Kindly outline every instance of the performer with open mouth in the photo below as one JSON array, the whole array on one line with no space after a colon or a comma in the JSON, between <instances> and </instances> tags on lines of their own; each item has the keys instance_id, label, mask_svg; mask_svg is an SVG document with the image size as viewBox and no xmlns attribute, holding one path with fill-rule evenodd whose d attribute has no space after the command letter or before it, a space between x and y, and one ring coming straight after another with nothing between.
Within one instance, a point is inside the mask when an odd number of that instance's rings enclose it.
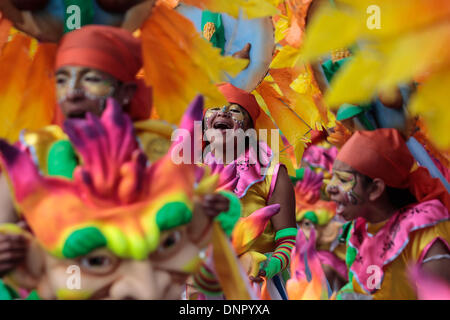
<instances>
[{"instance_id":1,"label":"performer with open mouth","mask_svg":"<svg viewBox=\"0 0 450 320\"><path fill-rule=\"evenodd\" d=\"M450 201L449 195L440 181L431 177L427 169L420 167L413 171L414 159L408 149L403 138L396 129L378 129L374 131L358 131L350 138L340 151L333 166L333 177L327 188L330 197L337 205L337 214L341 215L347 220L354 220L354 227L351 234L347 254L347 261L352 260L350 271L350 281L355 292L361 294L371 294L374 299L418 299L408 279L408 268L410 263L417 263L426 271L450 283L450 231L449 213ZM374 282L373 275L375 268L379 276Z\"/></svg>"},{"instance_id":2,"label":"performer with open mouth","mask_svg":"<svg viewBox=\"0 0 450 320\"><path fill-rule=\"evenodd\" d=\"M285 166L275 160L276 156L265 142L258 140L256 130L253 135L249 130L259 128L259 124L270 120L265 113L259 106L253 95L228 83L219 86L219 90L224 94L229 104L225 106L207 109L203 120L206 136L211 138L204 152L204 160L205 164L222 161L225 165L236 164L238 181L234 192L240 199L242 206L242 216L246 217L260 208L273 204L280 204L280 212L272 217L264 232L253 244L252 249L269 257L265 264L260 270L257 277L249 277L253 281L258 282L262 281L262 277L269 279L275 278L275 283L280 294L277 298L286 298L280 279L277 275L284 271L289 264L291 251L295 243L295 237L297 232L295 218L295 200L293 188ZM209 294L218 294L221 289L216 286L203 286L202 290ZM248 136L237 134L240 129ZM210 281L214 280L212 276Z\"/></svg>"}]
</instances>

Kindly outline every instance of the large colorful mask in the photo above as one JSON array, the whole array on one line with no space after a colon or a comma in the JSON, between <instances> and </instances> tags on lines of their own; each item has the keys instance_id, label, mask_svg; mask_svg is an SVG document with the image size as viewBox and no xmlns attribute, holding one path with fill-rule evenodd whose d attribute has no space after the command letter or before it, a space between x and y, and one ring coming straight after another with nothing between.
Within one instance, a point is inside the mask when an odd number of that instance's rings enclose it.
<instances>
[{"instance_id":1,"label":"large colorful mask","mask_svg":"<svg viewBox=\"0 0 450 320\"><path fill-rule=\"evenodd\" d=\"M206 190L218 190L218 184L232 188L235 172L212 176L211 172L192 164L175 164L172 160L172 150L181 143L192 142L177 138L167 155L157 162L149 164L134 135L132 122L128 116L122 113L119 106L109 100L107 108L100 119L90 114L83 120L66 120L65 130L83 163L74 169L73 180L41 176L28 154L0 140L0 159L13 189L17 206L24 215L37 240L46 253L33 261L26 276L16 276L16 280L27 280L27 287L36 287L43 298L89 298L178 299L187 277L198 267L200 250L208 243L212 221L201 212L196 204ZM199 98L193 102L183 120L184 127L193 130L193 120L201 119L203 100ZM69 276L78 270L80 275L79 286L70 285Z\"/></svg>"}]
</instances>

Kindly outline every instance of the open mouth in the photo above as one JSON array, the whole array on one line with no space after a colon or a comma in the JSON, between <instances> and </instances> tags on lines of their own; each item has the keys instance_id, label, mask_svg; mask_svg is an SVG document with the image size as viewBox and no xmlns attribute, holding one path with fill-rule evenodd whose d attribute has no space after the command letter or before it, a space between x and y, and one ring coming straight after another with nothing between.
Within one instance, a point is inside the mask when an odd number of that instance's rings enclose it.
<instances>
[{"instance_id":1,"label":"open mouth","mask_svg":"<svg viewBox=\"0 0 450 320\"><path fill-rule=\"evenodd\" d=\"M231 129L234 127L229 122L223 121L216 121L215 123L214 121L213 127L214 129L223 130Z\"/></svg>"},{"instance_id":2,"label":"open mouth","mask_svg":"<svg viewBox=\"0 0 450 320\"><path fill-rule=\"evenodd\" d=\"M85 119L86 115L87 112L83 110L79 110L71 112L68 116L69 119Z\"/></svg>"},{"instance_id":3,"label":"open mouth","mask_svg":"<svg viewBox=\"0 0 450 320\"><path fill-rule=\"evenodd\" d=\"M342 215L342 214L345 210L345 203L340 201L336 199L331 198L332 201L336 203L337 207L336 205L336 214L338 215Z\"/></svg>"},{"instance_id":4,"label":"open mouth","mask_svg":"<svg viewBox=\"0 0 450 320\"><path fill-rule=\"evenodd\" d=\"M345 205L341 202L339 202L335 201L337 205L336 209L336 213L339 215L343 215L341 214L343 213L345 209Z\"/></svg>"}]
</instances>

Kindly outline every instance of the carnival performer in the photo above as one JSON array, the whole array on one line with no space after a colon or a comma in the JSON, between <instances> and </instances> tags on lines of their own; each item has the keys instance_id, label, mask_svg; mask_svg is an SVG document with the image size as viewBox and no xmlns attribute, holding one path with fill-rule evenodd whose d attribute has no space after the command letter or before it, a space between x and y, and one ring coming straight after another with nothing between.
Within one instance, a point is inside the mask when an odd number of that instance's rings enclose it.
<instances>
[{"instance_id":1,"label":"carnival performer","mask_svg":"<svg viewBox=\"0 0 450 320\"><path fill-rule=\"evenodd\" d=\"M411 172L415 162L406 145L404 139L396 129L378 129L373 131L356 131L339 152L333 167L333 177L327 188L330 198L337 203L337 214L341 215L347 220L354 220L354 227L350 234L347 255L347 264L351 266L349 275L350 283L345 290L368 296L374 299L418 299L408 279L408 268L417 263L424 271L437 276L444 281L450 282L450 229L449 214L450 200L449 195L439 180L432 178L423 166Z\"/></svg>"},{"instance_id":2,"label":"carnival performer","mask_svg":"<svg viewBox=\"0 0 450 320\"><path fill-rule=\"evenodd\" d=\"M253 244L252 249L263 254L272 253L266 263L261 269L257 277L249 277L254 281L262 281L262 276L269 280L286 269L289 264L291 251L295 243L295 238L297 230L295 219L295 197L290 179L284 165L275 161L275 156L264 141L244 141L237 139L231 134L231 140L227 137L227 133L236 133L239 130L245 131L258 127L258 121L264 120L265 113L259 106L253 95L228 83L219 85L219 90L223 93L229 104L226 106L207 109L203 120L205 132L211 131L217 137L211 139L204 152L204 163L223 161L226 165L235 164L237 168L238 182L234 192L240 199L242 207L242 216L246 217L257 210L268 205L279 204L281 208L278 214L273 216L264 232ZM214 275L211 269L204 273L205 281L199 286L202 291L212 295L220 293L220 288L214 280ZM226 152L218 152L219 149Z\"/></svg>"}]
</instances>

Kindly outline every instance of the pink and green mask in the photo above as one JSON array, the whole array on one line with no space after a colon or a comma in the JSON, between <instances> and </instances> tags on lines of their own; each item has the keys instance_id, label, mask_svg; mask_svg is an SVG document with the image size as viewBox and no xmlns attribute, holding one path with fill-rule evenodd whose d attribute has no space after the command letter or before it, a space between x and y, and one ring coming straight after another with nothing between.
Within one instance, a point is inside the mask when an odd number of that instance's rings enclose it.
<instances>
[{"instance_id":1,"label":"pink and green mask","mask_svg":"<svg viewBox=\"0 0 450 320\"><path fill-rule=\"evenodd\" d=\"M149 164L145 155L136 141L132 122L128 116L122 113L118 105L110 99L101 119L89 114L85 120L66 120L65 131L81 161L73 173L73 180L55 177L45 177L40 174L29 154L0 139L0 161L7 175L14 194L17 207L24 215L34 234L44 249L56 257L72 259L87 254L95 249L105 247L120 258L144 259L159 246L161 232L188 224L193 217L193 200L200 190L216 190L218 183L232 185L231 180L222 176L218 179L211 178L211 172L190 164L175 164L171 159L171 152L178 141L174 142L167 155L155 163ZM193 120L201 120L203 101L200 96L191 104L182 123L186 129L193 130ZM202 181L195 181L200 174Z\"/></svg>"}]
</instances>

